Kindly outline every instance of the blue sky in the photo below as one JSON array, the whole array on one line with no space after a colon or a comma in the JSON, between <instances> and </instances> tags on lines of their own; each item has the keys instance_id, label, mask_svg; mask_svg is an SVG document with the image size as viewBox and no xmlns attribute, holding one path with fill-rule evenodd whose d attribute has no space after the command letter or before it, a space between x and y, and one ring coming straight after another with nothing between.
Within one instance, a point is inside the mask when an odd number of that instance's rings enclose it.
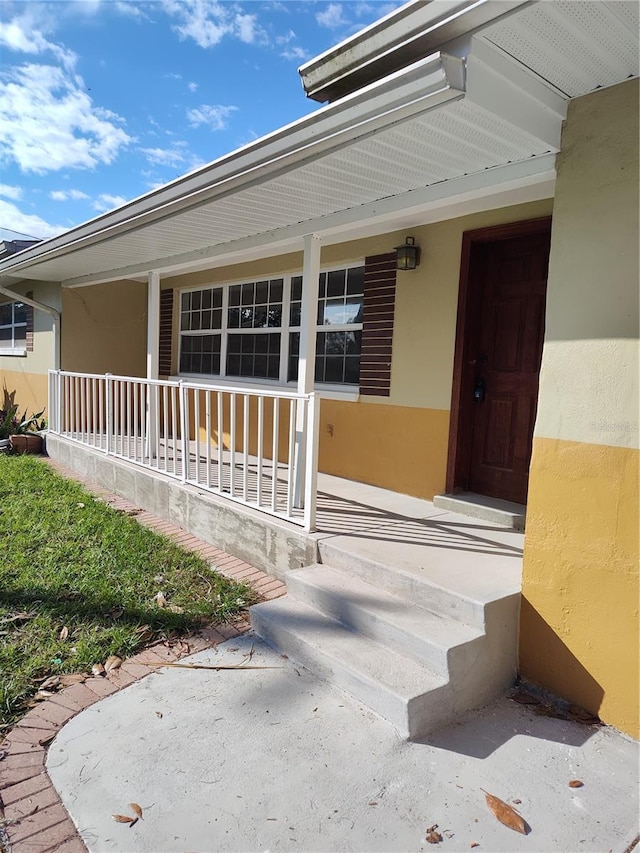
<instances>
[{"instance_id":1,"label":"blue sky","mask_svg":"<svg viewBox=\"0 0 640 853\"><path fill-rule=\"evenodd\" d=\"M392 0L348 0L344 2L216 2L212 0L79 0L51 2L0 0L0 240L16 237L12 230L44 239L112 208L320 107L305 97L297 70L298 66L400 5Z\"/></svg>"}]
</instances>

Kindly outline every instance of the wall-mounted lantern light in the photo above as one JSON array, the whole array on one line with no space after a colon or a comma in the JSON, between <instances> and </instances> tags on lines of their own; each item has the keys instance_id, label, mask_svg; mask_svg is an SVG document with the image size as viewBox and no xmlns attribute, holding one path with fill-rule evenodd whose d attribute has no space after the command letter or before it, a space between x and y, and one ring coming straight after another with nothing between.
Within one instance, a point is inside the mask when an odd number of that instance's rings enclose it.
<instances>
[{"instance_id":1,"label":"wall-mounted lantern light","mask_svg":"<svg viewBox=\"0 0 640 853\"><path fill-rule=\"evenodd\" d=\"M396 268L399 270L412 270L416 268L420 261L420 248L415 245L415 238L407 236L404 245L395 248L396 258Z\"/></svg>"}]
</instances>

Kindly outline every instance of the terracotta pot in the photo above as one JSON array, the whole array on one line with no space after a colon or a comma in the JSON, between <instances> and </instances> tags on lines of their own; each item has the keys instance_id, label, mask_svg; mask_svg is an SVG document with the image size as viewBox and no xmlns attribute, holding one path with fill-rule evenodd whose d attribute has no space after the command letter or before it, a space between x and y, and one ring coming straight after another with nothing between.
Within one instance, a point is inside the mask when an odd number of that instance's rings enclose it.
<instances>
[{"instance_id":1,"label":"terracotta pot","mask_svg":"<svg viewBox=\"0 0 640 853\"><path fill-rule=\"evenodd\" d=\"M42 451L42 437L36 433L27 433L23 434L10 436L11 447L14 453L19 454L40 454Z\"/></svg>"}]
</instances>

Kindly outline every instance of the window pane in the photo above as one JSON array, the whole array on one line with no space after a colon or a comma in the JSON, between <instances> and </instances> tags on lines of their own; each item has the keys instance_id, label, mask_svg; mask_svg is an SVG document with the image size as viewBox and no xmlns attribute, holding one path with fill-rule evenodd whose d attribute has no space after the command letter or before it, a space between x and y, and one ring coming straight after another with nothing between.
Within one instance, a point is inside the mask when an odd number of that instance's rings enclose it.
<instances>
[{"instance_id":1,"label":"window pane","mask_svg":"<svg viewBox=\"0 0 640 853\"><path fill-rule=\"evenodd\" d=\"M280 327L282 324L282 304L274 306L270 305L268 312L267 323L269 327Z\"/></svg>"},{"instance_id":2,"label":"window pane","mask_svg":"<svg viewBox=\"0 0 640 853\"><path fill-rule=\"evenodd\" d=\"M251 328L253 325L253 319L254 309L250 307L242 307L240 310L240 326L243 328Z\"/></svg>"},{"instance_id":3,"label":"window pane","mask_svg":"<svg viewBox=\"0 0 640 853\"><path fill-rule=\"evenodd\" d=\"M19 324L26 323L27 319L27 306L23 303L17 301L14 305L14 323Z\"/></svg>"},{"instance_id":4,"label":"window pane","mask_svg":"<svg viewBox=\"0 0 640 853\"><path fill-rule=\"evenodd\" d=\"M212 298L212 293L211 289L207 289L202 292L202 308L207 309L211 308Z\"/></svg>"},{"instance_id":5,"label":"window pane","mask_svg":"<svg viewBox=\"0 0 640 853\"><path fill-rule=\"evenodd\" d=\"M223 297L222 288L215 288L212 293L212 304L214 308L221 308L222 306Z\"/></svg>"},{"instance_id":6,"label":"window pane","mask_svg":"<svg viewBox=\"0 0 640 853\"><path fill-rule=\"evenodd\" d=\"M343 299L334 299L326 301L324 312L323 325L335 325L344 324L348 322Z\"/></svg>"},{"instance_id":7,"label":"window pane","mask_svg":"<svg viewBox=\"0 0 640 853\"><path fill-rule=\"evenodd\" d=\"M344 379L345 383L355 384L359 384L360 364L360 355L356 356L347 356L345 360L345 374Z\"/></svg>"},{"instance_id":8,"label":"window pane","mask_svg":"<svg viewBox=\"0 0 640 853\"><path fill-rule=\"evenodd\" d=\"M344 295L345 291L345 270L339 270L337 271L330 271L327 276L327 297L335 297Z\"/></svg>"},{"instance_id":9,"label":"window pane","mask_svg":"<svg viewBox=\"0 0 640 853\"><path fill-rule=\"evenodd\" d=\"M290 309L290 326L299 326L301 317L301 307L300 303L292 303Z\"/></svg>"},{"instance_id":10,"label":"window pane","mask_svg":"<svg viewBox=\"0 0 640 853\"><path fill-rule=\"evenodd\" d=\"M229 288L229 306L236 306L240 305L241 289L242 288L238 285Z\"/></svg>"},{"instance_id":11,"label":"window pane","mask_svg":"<svg viewBox=\"0 0 640 853\"><path fill-rule=\"evenodd\" d=\"M216 309L212 311L211 328L220 329L222 325L222 309Z\"/></svg>"},{"instance_id":12,"label":"window pane","mask_svg":"<svg viewBox=\"0 0 640 853\"><path fill-rule=\"evenodd\" d=\"M269 301L272 303L281 303L283 299L283 279L277 279L270 282L269 293Z\"/></svg>"},{"instance_id":13,"label":"window pane","mask_svg":"<svg viewBox=\"0 0 640 853\"><path fill-rule=\"evenodd\" d=\"M292 301L300 301L302 294L302 276L293 276L291 282L291 297Z\"/></svg>"},{"instance_id":14,"label":"window pane","mask_svg":"<svg viewBox=\"0 0 640 853\"><path fill-rule=\"evenodd\" d=\"M363 298L348 298L346 302L345 319L345 323L350 324L362 323L363 311L363 307L364 303Z\"/></svg>"},{"instance_id":15,"label":"window pane","mask_svg":"<svg viewBox=\"0 0 640 853\"><path fill-rule=\"evenodd\" d=\"M326 287L327 275L325 272L321 272L319 279L319 295L323 298L326 294Z\"/></svg>"},{"instance_id":16,"label":"window pane","mask_svg":"<svg viewBox=\"0 0 640 853\"><path fill-rule=\"evenodd\" d=\"M199 312L192 312L190 316L191 316L191 330L200 330L201 326L201 316Z\"/></svg>"},{"instance_id":17,"label":"window pane","mask_svg":"<svg viewBox=\"0 0 640 853\"><path fill-rule=\"evenodd\" d=\"M243 306L248 305L254 304L254 283L248 283L242 285L241 303Z\"/></svg>"},{"instance_id":18,"label":"window pane","mask_svg":"<svg viewBox=\"0 0 640 853\"><path fill-rule=\"evenodd\" d=\"M231 376L241 376L251 378L278 378L279 374L280 353L280 334L236 334L229 337L227 357L227 374Z\"/></svg>"},{"instance_id":19,"label":"window pane","mask_svg":"<svg viewBox=\"0 0 640 853\"><path fill-rule=\"evenodd\" d=\"M262 281L256 283L255 292L255 304L260 305L267 304L269 300L269 285L268 281Z\"/></svg>"},{"instance_id":20,"label":"window pane","mask_svg":"<svg viewBox=\"0 0 640 853\"><path fill-rule=\"evenodd\" d=\"M201 291L194 291L191 295L191 306L192 310L199 309L201 306Z\"/></svg>"},{"instance_id":21,"label":"window pane","mask_svg":"<svg viewBox=\"0 0 640 853\"><path fill-rule=\"evenodd\" d=\"M181 335L180 372L193 373L208 375L218 375L220 371L220 359L221 335L200 335L196 336L186 335Z\"/></svg>"},{"instance_id":22,"label":"window pane","mask_svg":"<svg viewBox=\"0 0 640 853\"><path fill-rule=\"evenodd\" d=\"M325 382L343 382L343 367L344 363L342 358L330 356L326 358L325 371Z\"/></svg>"},{"instance_id":23,"label":"window pane","mask_svg":"<svg viewBox=\"0 0 640 853\"><path fill-rule=\"evenodd\" d=\"M357 267L359 268L354 268L347 271L347 294L350 295L364 294L364 267Z\"/></svg>"},{"instance_id":24,"label":"window pane","mask_svg":"<svg viewBox=\"0 0 640 853\"><path fill-rule=\"evenodd\" d=\"M254 315L254 319L253 326L257 328L267 327L267 308L265 307L259 306L255 308Z\"/></svg>"},{"instance_id":25,"label":"window pane","mask_svg":"<svg viewBox=\"0 0 640 853\"><path fill-rule=\"evenodd\" d=\"M234 308L228 308L228 318L227 323L229 328L238 328L240 324L240 309L236 307Z\"/></svg>"},{"instance_id":26,"label":"window pane","mask_svg":"<svg viewBox=\"0 0 640 853\"><path fill-rule=\"evenodd\" d=\"M0 341L1 343L12 342L12 331L11 327L7 327L3 328L0 328Z\"/></svg>"},{"instance_id":27,"label":"window pane","mask_svg":"<svg viewBox=\"0 0 640 853\"><path fill-rule=\"evenodd\" d=\"M212 329L212 314L211 310L203 310L201 317L201 329Z\"/></svg>"},{"instance_id":28,"label":"window pane","mask_svg":"<svg viewBox=\"0 0 640 853\"><path fill-rule=\"evenodd\" d=\"M190 293L182 293L181 300L181 309L183 312L190 310Z\"/></svg>"},{"instance_id":29,"label":"window pane","mask_svg":"<svg viewBox=\"0 0 640 853\"><path fill-rule=\"evenodd\" d=\"M181 318L181 324L180 326L181 330L187 330L189 329L189 325L190 315L187 313L182 313Z\"/></svg>"}]
</instances>

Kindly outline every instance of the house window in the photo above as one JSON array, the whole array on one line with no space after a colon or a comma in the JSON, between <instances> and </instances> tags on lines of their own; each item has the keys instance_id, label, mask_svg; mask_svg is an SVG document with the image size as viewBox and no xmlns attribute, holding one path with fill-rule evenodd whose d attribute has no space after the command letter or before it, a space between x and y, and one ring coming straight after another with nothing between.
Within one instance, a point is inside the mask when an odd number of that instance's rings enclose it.
<instances>
[{"instance_id":1,"label":"house window","mask_svg":"<svg viewBox=\"0 0 640 853\"><path fill-rule=\"evenodd\" d=\"M27 305L21 302L13 302L0 305L0 350L22 350L26 349L27 328Z\"/></svg>"},{"instance_id":2,"label":"house window","mask_svg":"<svg viewBox=\"0 0 640 853\"><path fill-rule=\"evenodd\" d=\"M293 381L297 380L302 290L302 276L296 275L183 292L181 296L180 323L180 372L187 374ZM364 281L364 268L360 266L324 272L320 274L316 347L316 382L358 385L361 345Z\"/></svg>"}]
</instances>

